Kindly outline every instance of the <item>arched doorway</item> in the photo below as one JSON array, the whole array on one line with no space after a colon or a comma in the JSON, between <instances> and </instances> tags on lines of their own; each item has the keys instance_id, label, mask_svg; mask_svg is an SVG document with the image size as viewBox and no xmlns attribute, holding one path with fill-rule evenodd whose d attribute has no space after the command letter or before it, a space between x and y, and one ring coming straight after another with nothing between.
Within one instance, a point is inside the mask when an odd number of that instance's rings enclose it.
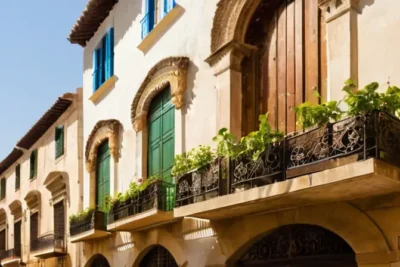
<instances>
[{"instance_id":1,"label":"arched doorway","mask_svg":"<svg viewBox=\"0 0 400 267\"><path fill-rule=\"evenodd\" d=\"M178 267L178 265L175 260L174 258L168 250L162 246L157 245L152 248L145 256L141 261L139 265L139 267Z\"/></svg>"},{"instance_id":2,"label":"arched doorway","mask_svg":"<svg viewBox=\"0 0 400 267\"><path fill-rule=\"evenodd\" d=\"M256 267L260 266L285 267L356 267L355 254L351 247L340 237L334 233L319 226L298 224L296 225L289 225L280 227L271 233L262 237L254 243L239 257L234 266L243 266Z\"/></svg>"},{"instance_id":3,"label":"arched doorway","mask_svg":"<svg viewBox=\"0 0 400 267\"><path fill-rule=\"evenodd\" d=\"M102 255L95 255L93 259L91 264L88 266L93 267L110 267L110 266L106 258Z\"/></svg>"},{"instance_id":4,"label":"arched doorway","mask_svg":"<svg viewBox=\"0 0 400 267\"><path fill-rule=\"evenodd\" d=\"M261 0L250 21L243 41L255 48L250 55L242 61L242 89L243 101L242 118L247 118L242 120L242 134L246 134L258 128L258 116L269 111L269 121L273 127L287 133L296 131L294 107L306 101L316 104L320 101L313 91L317 90L326 100L326 88L327 68L325 23L318 6L318 0Z\"/></svg>"}]
</instances>

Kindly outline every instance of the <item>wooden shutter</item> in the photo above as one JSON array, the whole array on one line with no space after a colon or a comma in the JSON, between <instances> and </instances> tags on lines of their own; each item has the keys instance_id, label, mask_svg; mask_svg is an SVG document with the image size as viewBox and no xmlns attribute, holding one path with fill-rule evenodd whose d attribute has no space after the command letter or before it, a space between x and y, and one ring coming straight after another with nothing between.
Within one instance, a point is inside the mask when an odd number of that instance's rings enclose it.
<instances>
[{"instance_id":1,"label":"wooden shutter","mask_svg":"<svg viewBox=\"0 0 400 267\"><path fill-rule=\"evenodd\" d=\"M30 158L30 178L32 179L36 177L37 171L37 154L38 154L37 150L33 150L35 151L32 151Z\"/></svg>"},{"instance_id":2,"label":"wooden shutter","mask_svg":"<svg viewBox=\"0 0 400 267\"><path fill-rule=\"evenodd\" d=\"M6 249L6 229L5 229L1 231L0 232L0 251L5 251Z\"/></svg>"},{"instance_id":3,"label":"wooden shutter","mask_svg":"<svg viewBox=\"0 0 400 267\"><path fill-rule=\"evenodd\" d=\"M38 217L38 213L34 213L34 214L30 216L30 235L31 247L34 240L37 240L38 236Z\"/></svg>"},{"instance_id":4,"label":"wooden shutter","mask_svg":"<svg viewBox=\"0 0 400 267\"><path fill-rule=\"evenodd\" d=\"M176 3L176 1L174 0L164 0L164 4L163 2L164 8L164 16L168 13L175 7Z\"/></svg>"},{"instance_id":5,"label":"wooden shutter","mask_svg":"<svg viewBox=\"0 0 400 267\"><path fill-rule=\"evenodd\" d=\"M97 205L100 210L104 210L105 206L105 198L110 195L110 154L108 141L100 145L98 149L97 162L97 188L96 192L97 196Z\"/></svg>"},{"instance_id":6,"label":"wooden shutter","mask_svg":"<svg viewBox=\"0 0 400 267\"><path fill-rule=\"evenodd\" d=\"M95 49L93 52L93 92L94 92L98 89L99 85L99 73L98 75L100 61L99 59L100 53L100 49Z\"/></svg>"},{"instance_id":7,"label":"wooden shutter","mask_svg":"<svg viewBox=\"0 0 400 267\"><path fill-rule=\"evenodd\" d=\"M6 195L6 180L7 179L3 178L1 180L1 192L0 196L1 200L5 199Z\"/></svg>"},{"instance_id":8,"label":"wooden shutter","mask_svg":"<svg viewBox=\"0 0 400 267\"><path fill-rule=\"evenodd\" d=\"M152 101L149 114L149 143L148 145L149 149L148 164L149 176L158 175L163 179L170 182L172 181L171 170L173 165L174 155L174 108L171 101L170 87L162 92Z\"/></svg>"},{"instance_id":9,"label":"wooden shutter","mask_svg":"<svg viewBox=\"0 0 400 267\"><path fill-rule=\"evenodd\" d=\"M147 22L148 26L147 24L148 33L153 29L156 19L156 13L155 11L156 5L155 1L158 1L156 0L147 0L147 14L148 18Z\"/></svg>"},{"instance_id":10,"label":"wooden shutter","mask_svg":"<svg viewBox=\"0 0 400 267\"><path fill-rule=\"evenodd\" d=\"M62 200L54 205L54 233L56 237L64 237L65 229L65 222L64 207L64 203Z\"/></svg>"},{"instance_id":11,"label":"wooden shutter","mask_svg":"<svg viewBox=\"0 0 400 267\"><path fill-rule=\"evenodd\" d=\"M55 157L57 158L64 154L64 126L60 125L55 128Z\"/></svg>"},{"instance_id":12,"label":"wooden shutter","mask_svg":"<svg viewBox=\"0 0 400 267\"><path fill-rule=\"evenodd\" d=\"M15 188L17 191L20 187L20 165L17 165L16 168L15 173L16 179L15 184Z\"/></svg>"},{"instance_id":13,"label":"wooden shutter","mask_svg":"<svg viewBox=\"0 0 400 267\"><path fill-rule=\"evenodd\" d=\"M16 256L20 256L21 248L21 221L17 221L19 222L14 223L14 247Z\"/></svg>"},{"instance_id":14,"label":"wooden shutter","mask_svg":"<svg viewBox=\"0 0 400 267\"><path fill-rule=\"evenodd\" d=\"M113 68L114 70L114 28L110 28L107 34L106 33L105 42L105 80L107 80L111 77L112 77L114 73Z\"/></svg>"}]
</instances>

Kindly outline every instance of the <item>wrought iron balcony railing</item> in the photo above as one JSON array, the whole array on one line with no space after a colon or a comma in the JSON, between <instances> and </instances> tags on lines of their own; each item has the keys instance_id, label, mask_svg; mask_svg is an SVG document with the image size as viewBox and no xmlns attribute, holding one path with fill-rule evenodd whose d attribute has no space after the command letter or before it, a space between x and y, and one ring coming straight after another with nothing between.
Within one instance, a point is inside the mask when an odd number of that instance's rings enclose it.
<instances>
[{"instance_id":1,"label":"wrought iron balcony railing","mask_svg":"<svg viewBox=\"0 0 400 267\"><path fill-rule=\"evenodd\" d=\"M65 247L65 240L64 236L59 236L52 234L48 234L37 238L38 239L32 240L31 241L31 251L34 252L54 248L54 250L60 251L64 251Z\"/></svg>"},{"instance_id":2,"label":"wrought iron balcony railing","mask_svg":"<svg viewBox=\"0 0 400 267\"><path fill-rule=\"evenodd\" d=\"M220 159L218 159L201 169L192 171L180 177L177 182L176 207L187 205L208 199L222 194L222 190L224 190L223 185L221 185L221 176L223 173L221 170L221 164L223 164Z\"/></svg>"},{"instance_id":3,"label":"wrought iron balcony railing","mask_svg":"<svg viewBox=\"0 0 400 267\"><path fill-rule=\"evenodd\" d=\"M106 231L105 220L106 216L105 213L98 210L94 210L90 212L89 212L87 216L86 217L76 221L70 222L70 234L71 236L75 236L84 233L93 229Z\"/></svg>"},{"instance_id":4,"label":"wrought iron balcony railing","mask_svg":"<svg viewBox=\"0 0 400 267\"><path fill-rule=\"evenodd\" d=\"M256 161L246 156L230 160L227 175L228 179L224 180L222 175L216 175L216 173L225 173L225 168L212 166L202 174L194 172L182 176L177 183L177 207L208 199L200 196L214 190L218 196L228 193L233 193L309 174L335 167L352 162L372 158L379 159L400 167L400 158L396 155L400 155L400 120L392 115L382 112L376 112L372 114L355 116L333 123L329 123L322 127L316 127L312 129L285 137L283 141L269 145ZM336 160L339 158L347 158L340 163ZM219 189L227 184L228 190Z\"/></svg>"},{"instance_id":5,"label":"wrought iron balcony railing","mask_svg":"<svg viewBox=\"0 0 400 267\"><path fill-rule=\"evenodd\" d=\"M108 215L108 223L110 224L130 216L145 212L154 208L164 211L170 211L174 208L175 204L175 185L161 181L157 181L149 185L145 190L141 192L136 196L122 203L119 203L111 207L110 211Z\"/></svg>"}]
</instances>

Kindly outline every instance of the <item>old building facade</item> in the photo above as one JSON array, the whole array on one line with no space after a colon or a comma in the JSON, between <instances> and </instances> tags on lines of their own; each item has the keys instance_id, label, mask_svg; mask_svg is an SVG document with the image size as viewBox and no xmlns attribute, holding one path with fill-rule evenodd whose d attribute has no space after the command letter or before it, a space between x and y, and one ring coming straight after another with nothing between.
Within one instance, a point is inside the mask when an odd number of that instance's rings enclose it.
<instances>
[{"instance_id":1,"label":"old building facade","mask_svg":"<svg viewBox=\"0 0 400 267\"><path fill-rule=\"evenodd\" d=\"M81 140L82 90L78 89L76 93L67 93L58 98L55 102L20 140L15 146L14 150L0 163L1 181L1 199L0 203L1 217L1 232L0 236L1 248L0 257L2 266L68 266L75 265L80 254L77 247L68 243L69 224L68 217L79 210L81 199L79 192L80 182L82 178L81 158L82 150Z\"/></svg>"},{"instance_id":2,"label":"old building facade","mask_svg":"<svg viewBox=\"0 0 400 267\"><path fill-rule=\"evenodd\" d=\"M174 157L201 144L213 146L212 139L220 128L226 127L239 138L257 128L257 116L268 111L270 125L288 134L297 131L293 107L306 101L319 103L315 90L326 100L341 99L343 83L349 77L362 85L372 82L400 84L397 46L400 36L396 30L400 20L396 13L400 3L390 0L210 0L203 1L175 0L101 0L90 0L68 37L70 41L83 47L84 64L83 81L83 158L85 167L82 186L83 204L80 210L87 209L87 214L70 225L70 240L81 253L76 266L357 266L388 267L400 266L399 243L400 189L398 164L389 160L396 156L398 138L393 130L399 127L396 121L382 114L372 118L355 118L304 134L288 135L283 144L269 148L256 163L231 161L227 173L222 163L216 162L206 174L194 172L179 179L170 175ZM107 200L129 190L133 183L143 183L154 175L162 181L150 185L132 198L110 208ZM330 141L324 143L325 131Z\"/></svg>"}]
</instances>

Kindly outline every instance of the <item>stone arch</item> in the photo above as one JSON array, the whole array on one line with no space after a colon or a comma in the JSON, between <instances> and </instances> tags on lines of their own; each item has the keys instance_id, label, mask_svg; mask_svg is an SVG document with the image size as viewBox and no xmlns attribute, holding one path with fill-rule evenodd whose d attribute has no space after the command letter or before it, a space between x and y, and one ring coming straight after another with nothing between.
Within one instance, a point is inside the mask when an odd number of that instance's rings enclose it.
<instances>
[{"instance_id":1,"label":"stone arch","mask_svg":"<svg viewBox=\"0 0 400 267\"><path fill-rule=\"evenodd\" d=\"M142 83L135 96L131 108L131 117L132 123L136 132L142 131L152 99L169 84L171 88L172 102L175 106L176 109L181 109L184 105L185 100L184 95L187 88L187 75L189 64L189 59L186 57L170 57L160 61L150 70Z\"/></svg>"},{"instance_id":2,"label":"stone arch","mask_svg":"<svg viewBox=\"0 0 400 267\"><path fill-rule=\"evenodd\" d=\"M22 217L22 205L21 201L17 200L14 200L13 202L9 204L9 208L12 216L13 215L14 217L14 221L17 220Z\"/></svg>"},{"instance_id":3,"label":"stone arch","mask_svg":"<svg viewBox=\"0 0 400 267\"><path fill-rule=\"evenodd\" d=\"M276 229L281 226L293 224L303 224L320 226L336 234L348 243L355 253L359 254L381 252L385 253L391 250L390 246L382 232L368 216L349 204L343 203L337 203L318 206L312 206L274 213L255 215L242 218L238 220L232 225L231 222L214 222L213 226L219 237L218 239L222 250L230 263L236 259L251 243L259 237Z\"/></svg>"},{"instance_id":4,"label":"stone arch","mask_svg":"<svg viewBox=\"0 0 400 267\"><path fill-rule=\"evenodd\" d=\"M84 266L87 267L92 267L92 264L94 264L96 260L103 260L107 261L109 267L110 265L111 267L110 262L107 258L107 257L101 254L96 254L92 256L87 262Z\"/></svg>"},{"instance_id":5,"label":"stone arch","mask_svg":"<svg viewBox=\"0 0 400 267\"><path fill-rule=\"evenodd\" d=\"M25 200L28 207L31 211L31 214L35 212L39 212L40 215L41 203L41 194L40 192L36 190L33 190L28 192L24 199Z\"/></svg>"},{"instance_id":6,"label":"stone arch","mask_svg":"<svg viewBox=\"0 0 400 267\"><path fill-rule=\"evenodd\" d=\"M5 209L4 208L0 208L0 229L2 229L6 228L7 222L7 213Z\"/></svg>"},{"instance_id":7,"label":"stone arch","mask_svg":"<svg viewBox=\"0 0 400 267\"><path fill-rule=\"evenodd\" d=\"M148 234L137 234L134 237L136 244L141 244L140 248L136 246L134 248L134 254L135 256L133 260L133 267L139 267L139 265L142 260L153 247L158 245L164 247L174 258L178 266L187 266L187 262L184 251L182 247L172 235L168 231L158 229L147 233Z\"/></svg>"},{"instance_id":8,"label":"stone arch","mask_svg":"<svg viewBox=\"0 0 400 267\"><path fill-rule=\"evenodd\" d=\"M90 173L94 172L96 167L97 153L97 149L104 141L108 139L110 148L111 155L116 163L118 162L119 154L119 132L122 125L118 120L111 119L109 120L102 120L97 122L88 138L86 145L85 155L86 165L87 171Z\"/></svg>"}]
</instances>

